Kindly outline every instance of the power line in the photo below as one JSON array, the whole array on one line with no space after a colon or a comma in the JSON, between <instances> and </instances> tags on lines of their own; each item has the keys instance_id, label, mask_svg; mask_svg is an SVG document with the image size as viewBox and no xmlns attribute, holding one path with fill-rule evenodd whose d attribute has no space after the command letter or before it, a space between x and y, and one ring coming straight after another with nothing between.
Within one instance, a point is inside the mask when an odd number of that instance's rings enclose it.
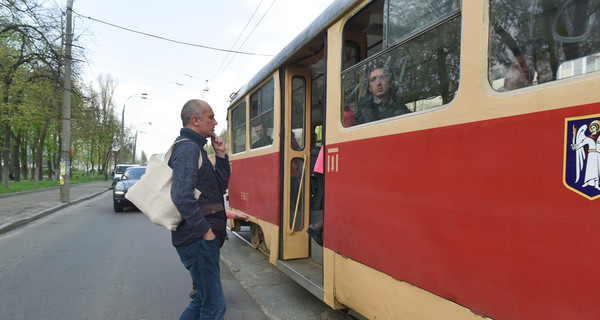
<instances>
[{"instance_id":1,"label":"power line","mask_svg":"<svg viewBox=\"0 0 600 320\"><path fill-rule=\"evenodd\" d=\"M173 85L192 88L200 89L199 87L187 85L180 82L176 82L169 80L164 79L162 78L154 77L122 69L111 66L95 63L95 65L104 67L118 71L127 73L135 75L141 77L158 81L169 83Z\"/></svg>"},{"instance_id":2,"label":"power line","mask_svg":"<svg viewBox=\"0 0 600 320\"><path fill-rule=\"evenodd\" d=\"M143 63L137 60L134 60L121 57L110 54L96 50L96 53L125 61L141 65L148 67L157 69L174 73L185 76L186 77L198 80L204 80L209 81L205 78L204 78L174 70L164 68L154 65Z\"/></svg>"},{"instance_id":3,"label":"power line","mask_svg":"<svg viewBox=\"0 0 600 320\"><path fill-rule=\"evenodd\" d=\"M238 50L241 49L256 29L273 6L277 0L273 0L273 1L269 7L261 17L260 19L246 38L243 43L239 46ZM235 53L239 53L239 51L232 51L234 55L229 61L225 67L224 70L226 69L233 60L235 58ZM213 76L213 81L215 80L218 75L216 74L214 78ZM237 44L237 39L236 42ZM219 70L221 69L220 67Z\"/></svg>"},{"instance_id":4,"label":"power line","mask_svg":"<svg viewBox=\"0 0 600 320\"><path fill-rule=\"evenodd\" d=\"M262 1L260 2L251 16L243 29L230 49L231 50L233 50L236 45L247 28L262 4L264 0L260 0ZM230 53L228 53L219 67L217 71L213 77L214 80L219 73L221 69L229 57Z\"/></svg>"},{"instance_id":5,"label":"power line","mask_svg":"<svg viewBox=\"0 0 600 320\"><path fill-rule=\"evenodd\" d=\"M154 38L170 42L189 46L198 47L211 50L231 53L248 55L261 56L273 57L275 55L256 53L237 51L235 51L219 48L196 44L175 40L151 34L127 28L110 23L97 19L77 13L78 12L73 11L73 13L77 14L79 17L87 19L110 26L116 28L124 30L130 32L143 35Z\"/></svg>"}]
</instances>

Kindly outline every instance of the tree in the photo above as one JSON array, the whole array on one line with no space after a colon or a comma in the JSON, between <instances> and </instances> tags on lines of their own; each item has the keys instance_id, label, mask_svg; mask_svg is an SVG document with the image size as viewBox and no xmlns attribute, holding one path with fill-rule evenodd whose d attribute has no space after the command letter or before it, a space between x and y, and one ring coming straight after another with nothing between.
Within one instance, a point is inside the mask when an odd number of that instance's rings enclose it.
<instances>
[{"instance_id":1,"label":"tree","mask_svg":"<svg viewBox=\"0 0 600 320\"><path fill-rule=\"evenodd\" d=\"M141 154L140 163L140 164L144 166L147 165L147 161L148 161L146 153L142 150Z\"/></svg>"},{"instance_id":2,"label":"tree","mask_svg":"<svg viewBox=\"0 0 600 320\"><path fill-rule=\"evenodd\" d=\"M3 142L0 146L3 161L2 176L8 177L10 168L20 169L18 153L22 150L21 145L25 136L22 120L30 108L25 107L26 92L36 80L43 77L56 79L55 76L59 75L61 57L60 52L55 48L60 48L61 32L60 23L52 18L36 1L15 0L15 1L0 3L0 57L0 124L3 129ZM16 140L12 158L13 165L11 167L11 143L12 139ZM8 179L3 179L3 186L8 189Z\"/></svg>"}]
</instances>

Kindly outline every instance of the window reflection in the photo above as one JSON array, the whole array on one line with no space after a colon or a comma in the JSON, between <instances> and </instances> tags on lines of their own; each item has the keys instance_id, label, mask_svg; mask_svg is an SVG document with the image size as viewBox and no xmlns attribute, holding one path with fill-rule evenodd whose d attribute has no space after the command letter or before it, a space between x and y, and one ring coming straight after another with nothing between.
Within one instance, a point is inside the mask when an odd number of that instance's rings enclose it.
<instances>
[{"instance_id":1,"label":"window reflection","mask_svg":"<svg viewBox=\"0 0 600 320\"><path fill-rule=\"evenodd\" d=\"M600 54L600 22L596 17L600 8L600 0L496 0L490 2L490 49L489 78L492 87L499 91L506 91L597 71L600 66L598 58Z\"/></svg>"},{"instance_id":2,"label":"window reflection","mask_svg":"<svg viewBox=\"0 0 600 320\"><path fill-rule=\"evenodd\" d=\"M274 80L271 79L257 91L250 96L250 124L252 132L251 135L251 148L253 149L271 145L273 140L273 119L274 97Z\"/></svg>"},{"instance_id":3,"label":"window reflection","mask_svg":"<svg viewBox=\"0 0 600 320\"><path fill-rule=\"evenodd\" d=\"M293 150L299 151L304 149L305 143L305 131L306 123L305 119L306 105L306 80L303 78L295 75L292 80L292 90L291 123L291 145Z\"/></svg>"},{"instance_id":4,"label":"window reflection","mask_svg":"<svg viewBox=\"0 0 600 320\"><path fill-rule=\"evenodd\" d=\"M304 229L304 221L305 207L304 205L305 189L301 183L302 181L301 176L303 172L304 159L300 158L294 158L291 160L290 175L290 229L297 231ZM294 221L294 215L296 218Z\"/></svg>"},{"instance_id":5,"label":"window reflection","mask_svg":"<svg viewBox=\"0 0 600 320\"><path fill-rule=\"evenodd\" d=\"M415 1L413 0L389 0L389 7L387 16L388 22L384 24L387 47L391 46L404 40L410 36L436 22L440 19L453 13L460 9L460 0Z\"/></svg>"},{"instance_id":6,"label":"window reflection","mask_svg":"<svg viewBox=\"0 0 600 320\"><path fill-rule=\"evenodd\" d=\"M449 103L454 97L458 89L460 58L460 15L446 21L429 31L391 48L367 60L363 61L342 73L342 82L344 99L343 106L343 125L347 127L415 112L427 110Z\"/></svg>"},{"instance_id":7,"label":"window reflection","mask_svg":"<svg viewBox=\"0 0 600 320\"><path fill-rule=\"evenodd\" d=\"M237 153L245 151L246 147L246 102L244 101L234 108L232 112L232 123L231 128L232 132L231 136L232 142L232 149L233 153Z\"/></svg>"}]
</instances>

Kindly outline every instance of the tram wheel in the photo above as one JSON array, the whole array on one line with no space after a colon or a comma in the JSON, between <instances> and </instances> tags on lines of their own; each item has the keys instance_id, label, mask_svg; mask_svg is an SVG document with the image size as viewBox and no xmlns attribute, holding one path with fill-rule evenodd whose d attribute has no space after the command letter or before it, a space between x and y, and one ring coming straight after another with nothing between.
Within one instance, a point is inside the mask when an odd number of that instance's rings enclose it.
<instances>
[{"instance_id":1,"label":"tram wheel","mask_svg":"<svg viewBox=\"0 0 600 320\"><path fill-rule=\"evenodd\" d=\"M259 225L252 223L250 227L251 241L253 248L257 249L264 254L268 256L269 256L270 252L269 248L267 247L262 229Z\"/></svg>"}]
</instances>

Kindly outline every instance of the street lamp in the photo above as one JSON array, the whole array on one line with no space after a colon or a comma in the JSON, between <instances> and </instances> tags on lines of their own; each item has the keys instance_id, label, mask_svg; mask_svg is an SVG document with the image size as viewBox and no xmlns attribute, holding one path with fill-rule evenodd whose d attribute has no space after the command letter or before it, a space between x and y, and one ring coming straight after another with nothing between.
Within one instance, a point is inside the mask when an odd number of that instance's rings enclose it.
<instances>
[{"instance_id":1,"label":"street lamp","mask_svg":"<svg viewBox=\"0 0 600 320\"><path fill-rule=\"evenodd\" d=\"M123 160L124 139L124 120L126 104L129 99L133 97L138 97L142 99L147 99L147 93L138 93L140 94L135 94L128 97L125 101L122 112L121 132L120 141L120 145L121 143L120 149L119 162L122 162Z\"/></svg>"},{"instance_id":2,"label":"street lamp","mask_svg":"<svg viewBox=\"0 0 600 320\"><path fill-rule=\"evenodd\" d=\"M137 141L138 129L136 128L136 132L134 141L133 154L133 161L131 162L135 163L136 155L136 149ZM143 125L152 125L152 123L150 122L146 122L138 125L136 127L139 127ZM139 132L143 133L145 132L141 131Z\"/></svg>"}]
</instances>

